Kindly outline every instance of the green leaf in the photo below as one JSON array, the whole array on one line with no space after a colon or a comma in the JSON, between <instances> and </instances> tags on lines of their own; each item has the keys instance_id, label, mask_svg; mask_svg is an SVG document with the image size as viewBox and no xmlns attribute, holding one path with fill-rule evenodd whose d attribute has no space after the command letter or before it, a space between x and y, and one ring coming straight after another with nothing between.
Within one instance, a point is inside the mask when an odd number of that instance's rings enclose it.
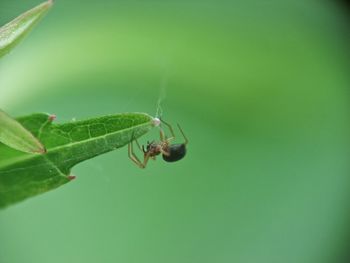
<instances>
[{"instance_id":1,"label":"green leaf","mask_svg":"<svg viewBox=\"0 0 350 263\"><path fill-rule=\"evenodd\" d=\"M23 38L38 22L47 12L52 5L54 1L50 0L45 2L30 10L24 13L7 24L0 28L0 57L4 56L7 53L23 39Z\"/></svg>"},{"instance_id":2,"label":"green leaf","mask_svg":"<svg viewBox=\"0 0 350 263\"><path fill-rule=\"evenodd\" d=\"M83 161L124 146L134 139L143 135L156 125L151 116L141 113L126 113L94 118L83 121L76 121L63 124L52 124L53 118L46 114L36 114L17 119L21 124L35 135L46 147L47 153L42 155L34 154L28 154L16 151L4 145L0 145L0 208L4 207L32 196L49 191L71 181L74 177L70 176L70 171L73 166Z\"/></svg>"},{"instance_id":3,"label":"green leaf","mask_svg":"<svg viewBox=\"0 0 350 263\"><path fill-rule=\"evenodd\" d=\"M8 146L17 150L29 153L45 153L46 150L39 140L37 139L17 121L9 116L5 112L0 109L0 142L5 144Z\"/></svg>"}]
</instances>

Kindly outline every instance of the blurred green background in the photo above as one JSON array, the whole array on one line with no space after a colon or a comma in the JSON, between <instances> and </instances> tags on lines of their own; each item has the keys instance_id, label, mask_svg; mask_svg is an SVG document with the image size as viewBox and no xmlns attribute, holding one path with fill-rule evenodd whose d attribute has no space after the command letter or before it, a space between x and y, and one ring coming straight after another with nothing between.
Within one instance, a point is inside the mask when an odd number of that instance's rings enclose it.
<instances>
[{"instance_id":1,"label":"blurred green background","mask_svg":"<svg viewBox=\"0 0 350 263\"><path fill-rule=\"evenodd\" d=\"M154 116L157 102L163 86L167 97L162 101L163 119L174 124L179 122L190 140L188 154L184 160L171 164L159 160L150 163L144 171L138 168L127 158L127 149L123 148L80 164L72 170L78 178L68 185L0 211L0 263L83 262L174 262L299 263L348 262L349 218L349 130L349 13L335 1L258 1L125 1L57 0L52 10L24 42L0 61L0 107L15 116L44 112L57 114L59 122L121 112L146 112ZM0 0L0 25L4 24L42 1L34 0ZM158 138L157 129L142 138L140 142Z\"/></svg>"}]
</instances>

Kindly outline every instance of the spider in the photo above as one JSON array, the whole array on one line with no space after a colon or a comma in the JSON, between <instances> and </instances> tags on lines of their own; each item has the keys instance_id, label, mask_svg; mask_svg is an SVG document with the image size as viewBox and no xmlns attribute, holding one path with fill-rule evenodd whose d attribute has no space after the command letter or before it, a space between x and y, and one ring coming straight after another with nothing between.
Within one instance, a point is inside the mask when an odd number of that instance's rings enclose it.
<instances>
[{"instance_id":1,"label":"spider","mask_svg":"<svg viewBox=\"0 0 350 263\"><path fill-rule=\"evenodd\" d=\"M162 154L163 159L168 162L173 162L177 161L181 159L185 156L186 152L186 147L188 140L185 135L179 124L177 125L185 141L180 144L171 144L171 141L175 139L175 134L173 129L171 125L162 120L160 121L169 128L172 137L167 138L161 127L160 130L160 140L158 143L157 141L147 142L146 149L142 144L142 148L139 143L135 138L135 141L139 149L143 152L144 156L143 162L141 162L139 158L135 155L133 148L133 141L128 144L128 156L135 164L141 168L145 168L150 158L155 160L157 155Z\"/></svg>"}]
</instances>

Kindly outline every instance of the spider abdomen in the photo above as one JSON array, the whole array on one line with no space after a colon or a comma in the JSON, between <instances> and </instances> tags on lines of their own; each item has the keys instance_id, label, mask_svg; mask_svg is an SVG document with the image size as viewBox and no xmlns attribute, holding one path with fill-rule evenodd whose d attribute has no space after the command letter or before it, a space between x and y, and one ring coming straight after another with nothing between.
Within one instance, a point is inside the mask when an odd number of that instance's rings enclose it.
<instances>
[{"instance_id":1,"label":"spider abdomen","mask_svg":"<svg viewBox=\"0 0 350 263\"><path fill-rule=\"evenodd\" d=\"M169 153L169 155L162 155L163 159L168 162L173 162L177 161L181 159L185 156L186 152L186 145L184 144L172 144L174 145L170 145L168 149Z\"/></svg>"}]
</instances>

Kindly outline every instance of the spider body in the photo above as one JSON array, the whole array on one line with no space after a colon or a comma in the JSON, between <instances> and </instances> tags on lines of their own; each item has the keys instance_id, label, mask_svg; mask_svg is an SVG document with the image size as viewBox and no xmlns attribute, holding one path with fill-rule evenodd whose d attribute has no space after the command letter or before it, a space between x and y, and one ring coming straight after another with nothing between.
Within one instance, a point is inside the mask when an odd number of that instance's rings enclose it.
<instances>
[{"instance_id":1,"label":"spider body","mask_svg":"<svg viewBox=\"0 0 350 263\"><path fill-rule=\"evenodd\" d=\"M174 131L170 125L162 120L162 123L166 125L169 129L173 137L167 138L162 129L160 129L160 141L158 142L154 141L148 142L146 148L143 145L141 149L141 147L137 140L135 140L138 147L144 153L144 159L142 163L135 154L133 150L133 141L128 145L128 149L129 157L133 162L141 168L145 168L148 162L149 158L155 160L156 156L162 154L163 159L167 162L173 162L177 161L181 159L185 156L186 152L186 146L188 141L182 130L178 124L178 127L182 134L186 142L179 144L171 144L171 142L175 137Z\"/></svg>"},{"instance_id":2,"label":"spider body","mask_svg":"<svg viewBox=\"0 0 350 263\"><path fill-rule=\"evenodd\" d=\"M147 153L151 156L149 157L154 157L160 154L162 149L162 145L156 142L152 141L151 144L149 141L147 144L146 149L145 151L144 146L142 146L142 150L144 154L148 154Z\"/></svg>"},{"instance_id":3,"label":"spider body","mask_svg":"<svg viewBox=\"0 0 350 263\"><path fill-rule=\"evenodd\" d=\"M169 155L162 155L164 161L165 160L167 162L173 162L177 161L181 159L185 156L186 152L186 146L183 142L182 144L174 144L169 146L167 150L167 153L168 151Z\"/></svg>"}]
</instances>

